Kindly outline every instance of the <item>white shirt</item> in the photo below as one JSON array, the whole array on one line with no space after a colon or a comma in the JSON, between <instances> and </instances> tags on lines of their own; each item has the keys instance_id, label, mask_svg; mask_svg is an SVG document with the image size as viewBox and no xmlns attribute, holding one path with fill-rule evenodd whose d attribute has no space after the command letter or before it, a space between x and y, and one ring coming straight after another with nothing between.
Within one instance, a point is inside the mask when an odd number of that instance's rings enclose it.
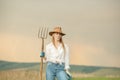
<instances>
[{"instance_id":1,"label":"white shirt","mask_svg":"<svg viewBox=\"0 0 120 80\"><path fill-rule=\"evenodd\" d=\"M65 43L65 52L64 50L61 43L58 47L59 48L55 48L55 47L52 42L50 43L46 46L46 60L47 62L51 62L56 63L56 62L61 64L64 63L65 63L65 69L69 69L70 68L69 65L69 48ZM64 56L64 54L65 54L65 55Z\"/></svg>"}]
</instances>

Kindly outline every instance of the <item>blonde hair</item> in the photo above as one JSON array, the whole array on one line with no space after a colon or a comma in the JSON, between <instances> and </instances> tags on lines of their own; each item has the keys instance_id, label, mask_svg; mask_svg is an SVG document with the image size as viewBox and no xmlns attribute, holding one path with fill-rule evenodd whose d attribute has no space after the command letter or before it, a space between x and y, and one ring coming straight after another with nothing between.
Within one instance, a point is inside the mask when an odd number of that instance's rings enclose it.
<instances>
[{"instance_id":1,"label":"blonde hair","mask_svg":"<svg viewBox=\"0 0 120 80\"><path fill-rule=\"evenodd\" d=\"M65 54L65 47L62 37L60 38L60 42L62 45L64 52ZM57 47L55 45L55 41L53 35L52 38L52 42L55 47Z\"/></svg>"}]
</instances>

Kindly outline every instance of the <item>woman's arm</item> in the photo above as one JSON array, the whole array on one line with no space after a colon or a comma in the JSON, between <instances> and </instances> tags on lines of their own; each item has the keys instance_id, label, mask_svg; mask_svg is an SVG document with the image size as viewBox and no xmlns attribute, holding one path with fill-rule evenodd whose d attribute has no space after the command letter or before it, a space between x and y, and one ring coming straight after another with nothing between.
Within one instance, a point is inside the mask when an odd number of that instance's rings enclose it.
<instances>
[{"instance_id":1,"label":"woman's arm","mask_svg":"<svg viewBox=\"0 0 120 80\"><path fill-rule=\"evenodd\" d=\"M65 49L66 47L65 54L65 70L66 70L70 69L69 62L69 48L66 44Z\"/></svg>"}]
</instances>

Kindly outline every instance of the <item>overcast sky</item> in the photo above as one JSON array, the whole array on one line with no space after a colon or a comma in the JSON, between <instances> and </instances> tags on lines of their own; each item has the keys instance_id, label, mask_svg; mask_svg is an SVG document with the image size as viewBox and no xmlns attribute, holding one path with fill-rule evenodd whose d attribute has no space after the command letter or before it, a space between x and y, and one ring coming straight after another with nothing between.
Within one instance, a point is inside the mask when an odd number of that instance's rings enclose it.
<instances>
[{"instance_id":1,"label":"overcast sky","mask_svg":"<svg viewBox=\"0 0 120 80\"><path fill-rule=\"evenodd\" d=\"M0 60L14 61L21 62L39 62L40 60L39 55L41 48L41 40L37 38L37 34L39 27L49 27L49 31L50 31L56 26L61 26L63 30L63 32L67 34L67 35L62 38L64 38L64 42L68 44L70 48L70 64L85 65L105 66L109 66L120 67L120 35L119 37L120 31L120 0L0 0ZM46 39L45 44L49 43L51 38L48 35L47 41Z\"/></svg>"}]
</instances>

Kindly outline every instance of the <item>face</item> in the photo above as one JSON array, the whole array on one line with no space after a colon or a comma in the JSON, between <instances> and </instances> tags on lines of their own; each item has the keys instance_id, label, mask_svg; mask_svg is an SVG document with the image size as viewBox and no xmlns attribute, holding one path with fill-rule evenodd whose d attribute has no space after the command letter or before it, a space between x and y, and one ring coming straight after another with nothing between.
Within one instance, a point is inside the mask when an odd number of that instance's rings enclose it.
<instances>
[{"instance_id":1,"label":"face","mask_svg":"<svg viewBox=\"0 0 120 80\"><path fill-rule=\"evenodd\" d=\"M60 33L54 33L53 36L56 41L60 41L61 37L62 37Z\"/></svg>"}]
</instances>

